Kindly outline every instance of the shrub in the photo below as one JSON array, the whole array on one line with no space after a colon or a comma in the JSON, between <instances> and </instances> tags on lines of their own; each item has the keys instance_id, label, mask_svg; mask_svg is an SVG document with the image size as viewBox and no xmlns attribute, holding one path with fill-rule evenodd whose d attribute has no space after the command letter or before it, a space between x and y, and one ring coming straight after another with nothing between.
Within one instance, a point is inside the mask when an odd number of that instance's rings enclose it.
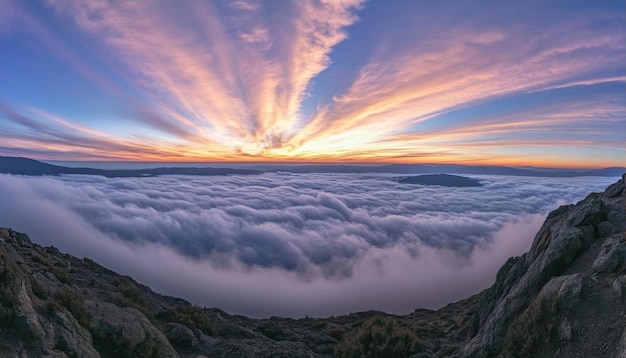
<instances>
[{"instance_id":1,"label":"shrub","mask_svg":"<svg viewBox=\"0 0 626 358\"><path fill-rule=\"evenodd\" d=\"M333 327L328 329L324 332L324 333L331 337L332 337L338 341L340 341L343 339L345 332L343 328L339 327Z\"/></svg>"},{"instance_id":2,"label":"shrub","mask_svg":"<svg viewBox=\"0 0 626 358\"><path fill-rule=\"evenodd\" d=\"M175 322L186 326L192 329L198 329L208 335L215 336L218 334L217 330L211 322L202 308L195 306L184 306L172 308L165 312L158 314L156 318L169 322Z\"/></svg>"},{"instance_id":3,"label":"shrub","mask_svg":"<svg viewBox=\"0 0 626 358\"><path fill-rule=\"evenodd\" d=\"M328 323L327 321L322 319L323 320L316 320L310 324L312 328L319 329L325 327Z\"/></svg>"},{"instance_id":4,"label":"shrub","mask_svg":"<svg viewBox=\"0 0 626 358\"><path fill-rule=\"evenodd\" d=\"M539 347L548 343L556 323L556 306L558 299L558 294L555 292L536 297L529 306L509 327L506 334L504 346L505 352L510 352L513 357L522 357L533 356L536 351Z\"/></svg>"},{"instance_id":5,"label":"shrub","mask_svg":"<svg viewBox=\"0 0 626 358\"><path fill-rule=\"evenodd\" d=\"M16 298L20 288L21 271L15 262L10 258L0 252L0 323L11 321L10 320L13 314L13 308L17 305Z\"/></svg>"},{"instance_id":6,"label":"shrub","mask_svg":"<svg viewBox=\"0 0 626 358\"><path fill-rule=\"evenodd\" d=\"M37 255L33 255L32 257L32 261L36 263L38 263L45 266L45 265L49 265L48 264L47 260L42 257L43 256Z\"/></svg>"},{"instance_id":7,"label":"shrub","mask_svg":"<svg viewBox=\"0 0 626 358\"><path fill-rule=\"evenodd\" d=\"M122 297L114 302L117 305L121 307L132 307L138 310L143 313L146 317L151 318L152 316L148 308L145 298L144 294L127 278L122 279L114 282L118 292L122 293Z\"/></svg>"},{"instance_id":8,"label":"shrub","mask_svg":"<svg viewBox=\"0 0 626 358\"><path fill-rule=\"evenodd\" d=\"M42 287L36 279L31 277L30 279L30 283L33 294L41 299L45 300L47 298L47 294L46 290Z\"/></svg>"},{"instance_id":9,"label":"shrub","mask_svg":"<svg viewBox=\"0 0 626 358\"><path fill-rule=\"evenodd\" d=\"M155 340L148 336L139 344L132 346L129 341L123 340L119 334L108 333L100 336L94 336L94 346L103 356L119 358L153 357L157 357L161 356L159 349L160 348L159 344Z\"/></svg>"},{"instance_id":10,"label":"shrub","mask_svg":"<svg viewBox=\"0 0 626 358\"><path fill-rule=\"evenodd\" d=\"M67 284L71 284L72 280L69 274L64 270L56 266L49 266L48 269L60 282Z\"/></svg>"},{"instance_id":11,"label":"shrub","mask_svg":"<svg viewBox=\"0 0 626 358\"><path fill-rule=\"evenodd\" d=\"M59 305L67 309L82 326L86 328L89 328L90 315L84 303L85 298L82 294L75 292L68 288L64 288L57 291L51 296L53 301L49 301L49 308L57 308L56 305Z\"/></svg>"},{"instance_id":12,"label":"shrub","mask_svg":"<svg viewBox=\"0 0 626 358\"><path fill-rule=\"evenodd\" d=\"M365 357L369 358L400 357L407 357L418 352L424 343L409 329L400 325L395 318L388 317L375 317L363 323L357 332L345 338L343 342L339 343L336 348L336 357L349 358Z\"/></svg>"}]
</instances>

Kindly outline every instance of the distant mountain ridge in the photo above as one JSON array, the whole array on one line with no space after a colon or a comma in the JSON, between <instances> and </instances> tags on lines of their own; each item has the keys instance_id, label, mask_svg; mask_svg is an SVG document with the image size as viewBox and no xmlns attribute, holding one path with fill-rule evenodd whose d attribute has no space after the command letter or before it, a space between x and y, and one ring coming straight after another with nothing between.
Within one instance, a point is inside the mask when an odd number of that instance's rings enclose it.
<instances>
[{"instance_id":1,"label":"distant mountain ridge","mask_svg":"<svg viewBox=\"0 0 626 358\"><path fill-rule=\"evenodd\" d=\"M261 174L259 170L231 168L164 168L142 169L120 169L116 170L106 169L82 168L75 168L53 165L27 158L15 157L0 157L0 173L11 174L36 176L47 175L57 176L63 174L71 174L98 175L111 178L118 177L150 177L162 175L195 175L204 176L227 175L235 174L240 175L246 175Z\"/></svg>"},{"instance_id":2,"label":"distant mountain ridge","mask_svg":"<svg viewBox=\"0 0 626 358\"><path fill-rule=\"evenodd\" d=\"M323 164L294 165L290 164L251 164L244 168L239 165L235 167L230 167L226 164L215 167L163 167L144 169L111 169L77 168L50 164L27 158L19 157L6 157L0 156L0 173L33 176L71 174L98 175L108 177L150 177L164 175L197 175L201 176L222 175L249 175L260 174L264 172L319 173L361 173L420 174L462 174L543 177L576 177L587 176L618 177L626 171L626 167L616 167L588 170L568 170L549 168L521 168L490 166L471 166L440 164L395 164L373 165Z\"/></svg>"}]
</instances>

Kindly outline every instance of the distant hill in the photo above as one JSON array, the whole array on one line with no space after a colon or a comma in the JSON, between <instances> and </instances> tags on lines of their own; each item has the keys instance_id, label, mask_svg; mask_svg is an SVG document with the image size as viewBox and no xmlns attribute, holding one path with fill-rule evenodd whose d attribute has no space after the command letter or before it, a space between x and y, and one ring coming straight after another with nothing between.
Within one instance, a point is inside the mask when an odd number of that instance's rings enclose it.
<instances>
[{"instance_id":1,"label":"distant hill","mask_svg":"<svg viewBox=\"0 0 626 358\"><path fill-rule=\"evenodd\" d=\"M477 180L465 177L455 175L443 174L428 174L426 175L414 176L402 178L397 182L410 184L433 185L449 187L478 187L483 186Z\"/></svg>"},{"instance_id":2,"label":"distant hill","mask_svg":"<svg viewBox=\"0 0 626 358\"><path fill-rule=\"evenodd\" d=\"M39 176L44 175L79 174L88 175L98 175L111 178L116 177L151 177L163 175L193 175L204 176L227 175L235 174L242 175L250 175L263 173L261 171L252 169L228 168L197 168L193 167L177 168L129 169L112 170L87 168L75 168L53 165L26 158L16 157L0 157L0 173L10 174Z\"/></svg>"},{"instance_id":3,"label":"distant hill","mask_svg":"<svg viewBox=\"0 0 626 358\"><path fill-rule=\"evenodd\" d=\"M330 357L626 357L626 237L626 215L624 178L601 193L591 194L576 204L563 206L551 212L537 234L529 251L521 256L509 258L500 269L492 286L476 295L436 310L417 309L408 315L394 315L372 311L333 317L296 319L276 317L257 319L231 315L216 308L199 308L182 299L160 295L149 288L103 267L88 258L80 259L60 252L55 247L41 247L22 234L7 228L0 229L0 357Z\"/></svg>"},{"instance_id":4,"label":"distant hill","mask_svg":"<svg viewBox=\"0 0 626 358\"><path fill-rule=\"evenodd\" d=\"M590 176L619 177L626 171L626 167L617 167L589 170L566 170L550 168L520 168L493 166L437 165L431 164L397 164L375 165L321 164L306 164L302 165L284 164L264 164L256 163L244 164L238 163L231 166L227 164L215 164L221 167L163 167L144 169L110 169L80 168L62 166L49 164L31 159L19 157L0 157L0 173L23 175L50 175L73 174L96 175L107 177L150 177L164 175L193 175L204 176L237 174L242 175L249 175L260 174L264 172L319 173L360 173L419 174L463 174L486 175L526 176L535 177L571 177Z\"/></svg>"},{"instance_id":5,"label":"distant hill","mask_svg":"<svg viewBox=\"0 0 626 358\"><path fill-rule=\"evenodd\" d=\"M266 165L260 164L254 164L254 168L262 171L271 172L312 173L371 173L410 174L435 174L439 173L450 174L498 175L517 176L542 177L569 177L592 176L619 177L622 173L626 172L626 167L617 167L589 170L567 170L551 168L517 168L502 166L477 166L455 165L417 164L401 164L367 165L329 164L309 164L303 165L281 164Z\"/></svg>"}]
</instances>

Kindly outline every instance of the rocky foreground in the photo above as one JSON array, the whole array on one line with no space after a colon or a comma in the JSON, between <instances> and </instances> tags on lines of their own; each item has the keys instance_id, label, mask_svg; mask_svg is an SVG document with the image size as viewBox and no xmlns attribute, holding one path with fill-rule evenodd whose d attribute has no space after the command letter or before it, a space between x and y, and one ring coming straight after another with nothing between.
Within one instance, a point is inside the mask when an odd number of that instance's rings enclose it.
<instances>
[{"instance_id":1,"label":"rocky foreground","mask_svg":"<svg viewBox=\"0 0 626 358\"><path fill-rule=\"evenodd\" d=\"M508 260L499 271L493 286L474 296L434 311L419 309L407 316L394 316L379 312L366 312L322 319L292 319L275 317L260 320L230 315L220 310L196 307L184 300L161 295L127 277L109 270L86 258L80 259L60 252L53 247L42 247L31 242L27 235L2 227L0 232L0 357L9 357L379 357L626 357L626 216L624 178L599 194L595 193L574 205L563 206L550 213L528 253Z\"/></svg>"}]
</instances>

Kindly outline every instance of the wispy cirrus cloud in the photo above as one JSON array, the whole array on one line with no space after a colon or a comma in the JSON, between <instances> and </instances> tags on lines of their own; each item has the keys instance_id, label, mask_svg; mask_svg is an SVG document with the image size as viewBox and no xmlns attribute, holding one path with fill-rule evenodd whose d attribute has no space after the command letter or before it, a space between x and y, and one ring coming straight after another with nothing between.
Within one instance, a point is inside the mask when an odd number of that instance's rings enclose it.
<instances>
[{"instance_id":1,"label":"wispy cirrus cloud","mask_svg":"<svg viewBox=\"0 0 626 358\"><path fill-rule=\"evenodd\" d=\"M141 134L146 143L160 141L166 147L177 148L177 160L261 160L472 161L494 155L467 144L467 138L507 148L502 161L532 164L542 159L519 146L537 147L536 130L558 127L564 131L552 131L553 150L547 151L555 161L559 157L559 147L589 142L610 152L603 165L618 165L624 152L611 144L620 140L613 135L605 142L598 136L586 137L581 118L608 108L611 116L623 118L624 103L614 98L624 95L626 54L623 15L611 2L566 7L552 3L538 2L444 6L413 2L391 7L379 2L310 0L279 2L244 1L226 2L72 2L48 1L47 5L10 2L0 20L3 38L24 34L50 51L37 74L53 77L57 60L74 80L58 84L58 99L51 104L34 85L17 84L27 89L18 92L0 86L0 96L20 113L31 107L126 140L125 133ZM523 114L512 105L501 125L471 122L448 125L446 114L497 108L504 97L525 102L525 94L547 93L551 107L540 101L529 103ZM579 87L601 95L572 111L570 89ZM16 82L11 71L23 54L33 50L11 43L6 73L0 75ZM605 133L617 133L624 127L623 120L601 121L596 129ZM72 94L91 100L96 106L67 101ZM583 165L598 164L591 152ZM13 141L14 149L25 148ZM58 151L50 155L62 160Z\"/></svg>"},{"instance_id":2,"label":"wispy cirrus cloud","mask_svg":"<svg viewBox=\"0 0 626 358\"><path fill-rule=\"evenodd\" d=\"M357 19L351 10L359 6L360 1L328 2L287 2L283 8L266 9L269 5L238 2L232 5L238 12L225 14L219 6L206 3L187 2L185 7L171 4L137 3L116 4L104 3L53 3L62 13L71 16L80 28L87 31L118 53L159 111L205 137L214 139L223 146L236 146L245 152L252 151L254 155L268 147L278 146L290 129L290 125L299 117L300 103L312 78L327 67L330 61L328 56L333 47L348 36L343 29ZM279 24L264 20L262 12L277 11L285 15ZM281 42L271 43L270 35Z\"/></svg>"},{"instance_id":3,"label":"wispy cirrus cloud","mask_svg":"<svg viewBox=\"0 0 626 358\"><path fill-rule=\"evenodd\" d=\"M626 40L623 34L610 34L611 26L600 32L585 32L585 28L594 26L596 19L580 20L576 22L546 25L539 36L526 24L513 20L509 27L480 31L460 25L456 27L430 29L422 23L415 24L415 31L426 31L432 39L422 42L427 49L417 46L394 53L386 53L365 66L345 92L323 107L294 139L303 155L316 155L321 147L347 144L364 149L376 141L384 151L386 140L395 133L413 127L416 135L426 137L433 134L417 126L422 122L437 121L441 114L466 108L482 105L501 98L551 89L611 82L625 82L622 76L590 80L578 80L607 68L620 68L619 62L626 59L623 44ZM556 101L551 109L561 105L561 124L566 130L575 128L586 112L603 109L605 99L593 103L585 102L591 108L584 108L582 113L576 113L564 105L572 104ZM623 121L624 103L614 102L611 109ZM524 116L541 114L540 108L531 108ZM497 19L486 17L486 24L494 26ZM453 138L455 133L442 132L434 134ZM606 57L596 58L596 51L606 51ZM475 133L487 139L492 133ZM608 15L608 23L618 17ZM523 142L527 137L517 134ZM345 138L360 138L351 142ZM502 132L512 134L511 129Z\"/></svg>"}]
</instances>

